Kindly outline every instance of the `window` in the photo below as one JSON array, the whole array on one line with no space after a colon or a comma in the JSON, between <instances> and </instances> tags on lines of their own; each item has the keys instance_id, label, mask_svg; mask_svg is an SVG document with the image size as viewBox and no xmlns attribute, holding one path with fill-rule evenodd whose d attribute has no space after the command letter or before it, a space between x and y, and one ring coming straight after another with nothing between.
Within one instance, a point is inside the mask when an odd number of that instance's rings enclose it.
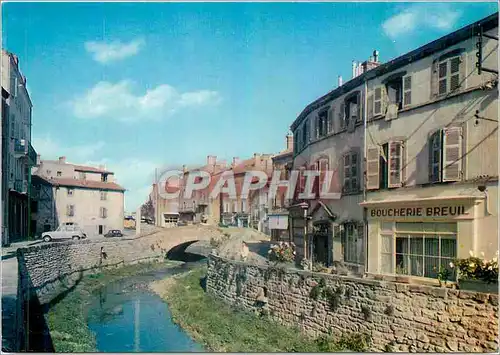
<instances>
[{"instance_id":1,"label":"window","mask_svg":"<svg viewBox=\"0 0 500 355\"><path fill-rule=\"evenodd\" d=\"M108 174L101 174L101 181L103 182L107 182L108 178Z\"/></svg>"},{"instance_id":2,"label":"window","mask_svg":"<svg viewBox=\"0 0 500 355\"><path fill-rule=\"evenodd\" d=\"M73 205L67 205L67 216L74 216L75 214L75 206Z\"/></svg>"},{"instance_id":3,"label":"window","mask_svg":"<svg viewBox=\"0 0 500 355\"><path fill-rule=\"evenodd\" d=\"M47 175L50 176L51 176L51 170L46 170Z\"/></svg>"},{"instance_id":4,"label":"window","mask_svg":"<svg viewBox=\"0 0 500 355\"><path fill-rule=\"evenodd\" d=\"M340 125L341 129L347 129L351 127L357 122L361 120L360 105L360 94L356 92L356 94L349 96L341 106L341 109L339 113L340 121Z\"/></svg>"},{"instance_id":5,"label":"window","mask_svg":"<svg viewBox=\"0 0 500 355\"><path fill-rule=\"evenodd\" d=\"M100 210L100 217L103 218L107 218L107 208L103 207L101 207Z\"/></svg>"},{"instance_id":6,"label":"window","mask_svg":"<svg viewBox=\"0 0 500 355\"><path fill-rule=\"evenodd\" d=\"M350 152L345 154L343 160L343 178L344 176L343 191L346 192L357 192L359 189L359 157L357 152Z\"/></svg>"},{"instance_id":7,"label":"window","mask_svg":"<svg viewBox=\"0 0 500 355\"><path fill-rule=\"evenodd\" d=\"M363 225L355 223L345 223L343 226L342 241L344 253L344 261L348 263L354 263L358 264L364 262L363 258Z\"/></svg>"},{"instance_id":8,"label":"window","mask_svg":"<svg viewBox=\"0 0 500 355\"><path fill-rule=\"evenodd\" d=\"M328 134L329 133L329 129L328 125L329 121L328 120L329 116L328 114L328 110L324 110L320 112L319 113L316 119L316 138L320 138Z\"/></svg>"},{"instance_id":9,"label":"window","mask_svg":"<svg viewBox=\"0 0 500 355\"><path fill-rule=\"evenodd\" d=\"M461 78L461 72L463 64L460 56L457 56L441 61L437 64L437 79L438 83L437 94L440 95L444 95L455 90L460 87L461 81L464 78Z\"/></svg>"},{"instance_id":10,"label":"window","mask_svg":"<svg viewBox=\"0 0 500 355\"><path fill-rule=\"evenodd\" d=\"M246 199L242 199L241 202L241 211L242 213L246 213Z\"/></svg>"},{"instance_id":11,"label":"window","mask_svg":"<svg viewBox=\"0 0 500 355\"><path fill-rule=\"evenodd\" d=\"M85 172L81 172L79 173L79 177L81 180L85 180L86 178L86 174Z\"/></svg>"},{"instance_id":12,"label":"window","mask_svg":"<svg viewBox=\"0 0 500 355\"><path fill-rule=\"evenodd\" d=\"M107 200L107 192L105 191L101 191L100 194L100 199L103 200Z\"/></svg>"},{"instance_id":13,"label":"window","mask_svg":"<svg viewBox=\"0 0 500 355\"><path fill-rule=\"evenodd\" d=\"M227 203L224 204L224 208L223 212L225 213L228 213L229 211L229 204Z\"/></svg>"},{"instance_id":14,"label":"window","mask_svg":"<svg viewBox=\"0 0 500 355\"><path fill-rule=\"evenodd\" d=\"M233 204L233 211L234 213L238 212L238 203L235 201Z\"/></svg>"},{"instance_id":15,"label":"window","mask_svg":"<svg viewBox=\"0 0 500 355\"><path fill-rule=\"evenodd\" d=\"M429 182L433 183L440 182L459 181L462 177L462 131L461 127L450 127L438 131L431 135L429 139Z\"/></svg>"},{"instance_id":16,"label":"window","mask_svg":"<svg viewBox=\"0 0 500 355\"><path fill-rule=\"evenodd\" d=\"M402 141L391 141L379 147L371 147L367 149L367 189L390 188L400 187L403 183L403 172L404 150L404 146Z\"/></svg>"},{"instance_id":17,"label":"window","mask_svg":"<svg viewBox=\"0 0 500 355\"><path fill-rule=\"evenodd\" d=\"M301 148L304 148L307 144L309 141L309 126L306 121L304 125L303 124L302 133L302 137Z\"/></svg>"},{"instance_id":18,"label":"window","mask_svg":"<svg viewBox=\"0 0 500 355\"><path fill-rule=\"evenodd\" d=\"M382 223L380 228L381 244L381 273L402 274L421 277L436 278L439 271L440 267L447 268L451 271L450 281L454 279L454 269L449 268L449 263L453 261L456 257L457 252L456 233L456 223L396 223L394 231L392 229L392 223Z\"/></svg>"},{"instance_id":19,"label":"window","mask_svg":"<svg viewBox=\"0 0 500 355\"><path fill-rule=\"evenodd\" d=\"M57 171L57 176L60 177L62 176L62 172L61 171Z\"/></svg>"},{"instance_id":20,"label":"window","mask_svg":"<svg viewBox=\"0 0 500 355\"><path fill-rule=\"evenodd\" d=\"M67 191L67 195L69 196L73 196L74 194L74 189L70 188L68 188Z\"/></svg>"}]
</instances>

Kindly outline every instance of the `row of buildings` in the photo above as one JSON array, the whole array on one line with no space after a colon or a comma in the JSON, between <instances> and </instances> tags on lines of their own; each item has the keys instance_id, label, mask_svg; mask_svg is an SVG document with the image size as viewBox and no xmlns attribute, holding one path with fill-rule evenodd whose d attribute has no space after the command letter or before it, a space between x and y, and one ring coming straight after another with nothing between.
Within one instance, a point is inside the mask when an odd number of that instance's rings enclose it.
<instances>
[{"instance_id":1,"label":"row of buildings","mask_svg":"<svg viewBox=\"0 0 500 355\"><path fill-rule=\"evenodd\" d=\"M40 235L43 231L54 230L62 223L69 222L78 223L88 235L103 234L110 229L123 229L123 201L124 189L113 180L113 172L107 171L102 167L98 168L66 163L64 156L55 161L41 160L32 145L32 115L33 105L26 86L27 80L21 71L18 57L2 48L1 63L2 110L1 138L1 205L0 218L2 246Z\"/></svg>"},{"instance_id":2,"label":"row of buildings","mask_svg":"<svg viewBox=\"0 0 500 355\"><path fill-rule=\"evenodd\" d=\"M291 170L313 169L335 171L339 180L338 188L341 198L337 200L316 200L282 199L267 201L256 197L249 201L237 201L232 205L222 197L213 202L201 195L190 201L178 200L173 207L169 201L160 201L153 195L161 223L172 223L179 219L203 220L209 223L235 223L256 227L278 238L285 238L297 244L298 257L330 265L340 262L354 271L372 274L402 274L424 279L435 278L440 267L447 267L453 258L469 256L469 250L492 258L498 247L498 14L494 14L385 63L379 62L379 53L374 51L373 56L359 64L353 62L353 77L345 83L339 78L338 87L306 106L291 124L292 137L286 151L277 155L257 155L248 161L217 165L215 157L208 157L206 166L215 176L219 170L232 169L238 171L259 166L263 170L283 170L285 175Z\"/></svg>"}]
</instances>

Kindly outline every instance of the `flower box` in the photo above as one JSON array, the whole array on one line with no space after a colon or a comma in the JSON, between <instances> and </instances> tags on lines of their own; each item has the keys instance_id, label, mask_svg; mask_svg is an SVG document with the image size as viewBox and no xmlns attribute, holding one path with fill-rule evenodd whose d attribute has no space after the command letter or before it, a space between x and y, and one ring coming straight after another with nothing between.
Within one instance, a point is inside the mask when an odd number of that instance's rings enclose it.
<instances>
[{"instance_id":1,"label":"flower box","mask_svg":"<svg viewBox=\"0 0 500 355\"><path fill-rule=\"evenodd\" d=\"M497 294L499 293L498 282L488 283L481 280L467 279L459 279L458 281L459 289L462 290L479 292L484 293L492 293Z\"/></svg>"}]
</instances>

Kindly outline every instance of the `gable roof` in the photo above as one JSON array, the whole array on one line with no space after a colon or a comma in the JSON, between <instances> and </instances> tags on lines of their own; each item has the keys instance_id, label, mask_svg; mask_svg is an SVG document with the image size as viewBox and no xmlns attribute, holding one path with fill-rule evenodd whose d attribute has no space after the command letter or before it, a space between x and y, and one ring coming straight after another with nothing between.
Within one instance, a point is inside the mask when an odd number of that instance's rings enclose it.
<instances>
[{"instance_id":1,"label":"gable roof","mask_svg":"<svg viewBox=\"0 0 500 355\"><path fill-rule=\"evenodd\" d=\"M77 171L84 172L101 173L114 174L114 173L105 169L98 168L89 166L79 165L71 164L74 166L74 170Z\"/></svg>"},{"instance_id":2,"label":"gable roof","mask_svg":"<svg viewBox=\"0 0 500 355\"><path fill-rule=\"evenodd\" d=\"M67 178L46 178L39 175L32 175L37 177L42 182L50 184L53 186L61 186L68 187L83 188L99 190L122 191L122 192L126 190L123 187L113 182L105 182L88 180Z\"/></svg>"}]
</instances>

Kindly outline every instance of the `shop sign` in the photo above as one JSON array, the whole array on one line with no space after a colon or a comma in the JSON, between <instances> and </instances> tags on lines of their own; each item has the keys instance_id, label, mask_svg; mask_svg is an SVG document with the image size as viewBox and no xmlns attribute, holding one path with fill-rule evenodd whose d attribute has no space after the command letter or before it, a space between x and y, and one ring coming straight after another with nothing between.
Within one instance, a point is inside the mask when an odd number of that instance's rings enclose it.
<instances>
[{"instance_id":1,"label":"shop sign","mask_svg":"<svg viewBox=\"0 0 500 355\"><path fill-rule=\"evenodd\" d=\"M451 217L468 215L465 206L450 206L428 207L412 207L390 208L377 208L371 209L370 214L371 217Z\"/></svg>"}]
</instances>

